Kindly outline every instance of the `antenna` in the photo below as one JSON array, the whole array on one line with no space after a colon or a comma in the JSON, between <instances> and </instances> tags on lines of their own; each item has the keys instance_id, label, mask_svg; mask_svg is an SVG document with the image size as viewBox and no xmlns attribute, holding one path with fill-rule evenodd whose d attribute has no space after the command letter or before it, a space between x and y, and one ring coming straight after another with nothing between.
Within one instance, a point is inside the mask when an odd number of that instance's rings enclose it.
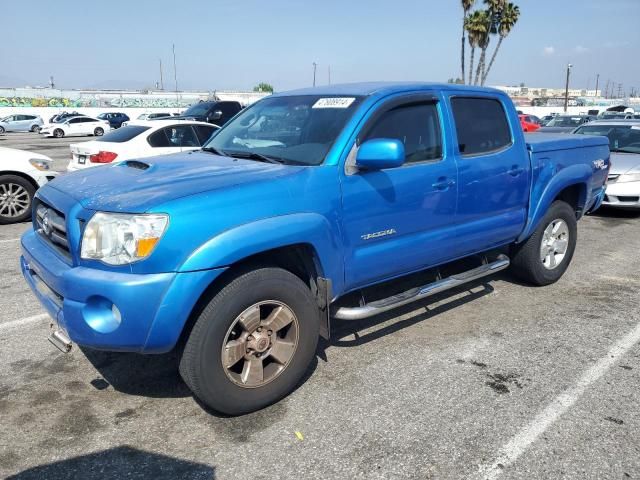
<instances>
[{"instance_id":1,"label":"antenna","mask_svg":"<svg viewBox=\"0 0 640 480\"><path fill-rule=\"evenodd\" d=\"M178 92L177 72L176 65L175 45L175 44L172 45L173 56L174 74L175 88L175 92Z\"/></svg>"},{"instance_id":2,"label":"antenna","mask_svg":"<svg viewBox=\"0 0 640 480\"><path fill-rule=\"evenodd\" d=\"M315 62L313 62L313 87L317 86L316 85L316 75L317 63Z\"/></svg>"}]
</instances>

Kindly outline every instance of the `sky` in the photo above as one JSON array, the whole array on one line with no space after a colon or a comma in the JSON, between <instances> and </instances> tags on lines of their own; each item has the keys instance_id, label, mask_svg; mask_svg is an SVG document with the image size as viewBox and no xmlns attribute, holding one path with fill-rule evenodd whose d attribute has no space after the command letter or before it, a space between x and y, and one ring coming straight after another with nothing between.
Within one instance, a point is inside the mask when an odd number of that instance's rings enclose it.
<instances>
[{"instance_id":1,"label":"sky","mask_svg":"<svg viewBox=\"0 0 640 480\"><path fill-rule=\"evenodd\" d=\"M331 70L331 83L379 80L445 81L460 74L461 1L457 0L269 0L162 0L56 1L9 1L3 5L2 38L0 45L0 86L47 85L51 74L58 88L152 88L159 79L159 59L163 60L164 88L174 90L172 43L176 50L178 89L247 90L264 80L280 91L312 85L314 61L317 65L317 84L326 84ZM518 85L523 82L530 87L564 87L567 62L572 63L571 88L595 88L596 74L600 73L600 89L609 81L640 89L640 0L511 0L520 6L521 18L510 36L503 43L487 83L493 85Z\"/></svg>"}]
</instances>

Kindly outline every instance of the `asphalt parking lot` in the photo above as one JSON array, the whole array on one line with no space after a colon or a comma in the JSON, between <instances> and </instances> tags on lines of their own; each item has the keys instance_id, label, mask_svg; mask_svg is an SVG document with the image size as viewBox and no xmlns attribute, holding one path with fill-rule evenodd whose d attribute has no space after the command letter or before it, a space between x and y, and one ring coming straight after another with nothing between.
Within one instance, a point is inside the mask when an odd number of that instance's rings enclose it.
<instances>
[{"instance_id":1,"label":"asphalt parking lot","mask_svg":"<svg viewBox=\"0 0 640 480\"><path fill-rule=\"evenodd\" d=\"M116 478L226 479L481 478L640 478L640 253L640 215L603 211L580 221L578 245L572 265L559 283L539 289L523 285L506 273L378 318L352 323L334 321L332 342L322 344L303 384L286 399L262 411L238 418L225 418L205 410L191 395L178 375L176 355L144 356L75 350L65 356L48 343L48 321L18 272L19 236L29 225L0 226L1 284L0 313L0 476L17 479ZM10 134L0 137L0 145L38 151L54 158L56 169L63 170L69 158L68 143L87 139L45 139L33 134Z\"/></svg>"}]
</instances>

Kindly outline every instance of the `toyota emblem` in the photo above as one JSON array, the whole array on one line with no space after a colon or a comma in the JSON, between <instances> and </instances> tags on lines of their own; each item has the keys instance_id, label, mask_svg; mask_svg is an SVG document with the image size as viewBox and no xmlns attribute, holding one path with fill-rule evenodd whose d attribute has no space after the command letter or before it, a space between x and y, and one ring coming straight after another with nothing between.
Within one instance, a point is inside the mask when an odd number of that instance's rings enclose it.
<instances>
[{"instance_id":1,"label":"toyota emblem","mask_svg":"<svg viewBox=\"0 0 640 480\"><path fill-rule=\"evenodd\" d=\"M44 234L48 236L51 234L51 228L49 216L49 210L47 210L44 215L42 219L42 229Z\"/></svg>"}]
</instances>

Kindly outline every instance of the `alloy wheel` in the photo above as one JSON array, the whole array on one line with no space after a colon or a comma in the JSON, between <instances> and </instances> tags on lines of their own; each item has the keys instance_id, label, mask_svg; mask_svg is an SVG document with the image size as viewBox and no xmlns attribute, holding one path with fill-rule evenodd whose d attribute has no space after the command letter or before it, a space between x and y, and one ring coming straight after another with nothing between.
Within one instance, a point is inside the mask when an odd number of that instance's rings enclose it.
<instances>
[{"instance_id":1,"label":"alloy wheel","mask_svg":"<svg viewBox=\"0 0 640 480\"><path fill-rule=\"evenodd\" d=\"M546 269L552 270L562 263L567 251L569 243L569 229L567 223L561 219L556 219L550 223L545 229L540 247L540 259Z\"/></svg>"},{"instance_id":2,"label":"alloy wheel","mask_svg":"<svg viewBox=\"0 0 640 480\"><path fill-rule=\"evenodd\" d=\"M21 185L13 183L2 183L0 186L0 215L4 217L14 218L22 215L26 213L30 207L31 201L28 191Z\"/></svg>"},{"instance_id":3,"label":"alloy wheel","mask_svg":"<svg viewBox=\"0 0 640 480\"><path fill-rule=\"evenodd\" d=\"M221 354L223 367L228 378L236 385L247 388L254 388L263 386L272 381L282 373L291 361L297 348L299 335L299 322L292 310L286 305L273 299L256 303L245 310L233 321L226 335Z\"/></svg>"}]
</instances>

